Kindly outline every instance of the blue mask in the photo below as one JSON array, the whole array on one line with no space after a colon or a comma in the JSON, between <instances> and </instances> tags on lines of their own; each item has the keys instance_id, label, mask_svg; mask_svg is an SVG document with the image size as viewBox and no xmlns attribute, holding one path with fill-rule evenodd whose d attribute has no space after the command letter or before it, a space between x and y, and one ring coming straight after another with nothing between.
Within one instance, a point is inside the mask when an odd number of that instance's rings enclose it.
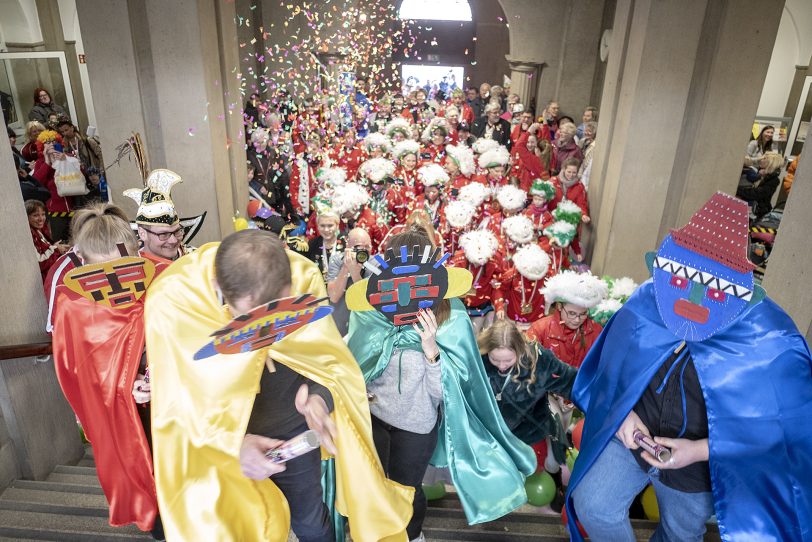
<instances>
[{"instance_id":1,"label":"blue mask","mask_svg":"<svg viewBox=\"0 0 812 542\"><path fill-rule=\"evenodd\" d=\"M755 284L752 271L754 267L747 257L749 227L747 203L718 191L696 212L688 223L665 238L656 254L647 254L647 262L653 278L655 296L660 316L668 329L679 338L691 342L703 341L723 330L737 319L749 304L755 304L765 296L764 290Z\"/></svg>"}]
</instances>

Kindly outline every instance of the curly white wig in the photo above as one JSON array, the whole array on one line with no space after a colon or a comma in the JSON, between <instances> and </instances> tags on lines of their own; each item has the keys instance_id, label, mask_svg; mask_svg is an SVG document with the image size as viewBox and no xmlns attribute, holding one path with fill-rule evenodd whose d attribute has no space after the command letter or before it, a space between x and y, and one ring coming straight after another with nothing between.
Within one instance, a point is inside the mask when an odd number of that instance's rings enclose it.
<instances>
[{"instance_id":1,"label":"curly white wig","mask_svg":"<svg viewBox=\"0 0 812 542\"><path fill-rule=\"evenodd\" d=\"M513 256L512 261L517 272L522 276L532 281L537 281L543 279L547 274L551 262L549 257L545 251L537 244L529 244L519 248Z\"/></svg>"},{"instance_id":2,"label":"curly white wig","mask_svg":"<svg viewBox=\"0 0 812 542\"><path fill-rule=\"evenodd\" d=\"M445 216L446 220L451 227L458 229L463 229L470 225L474 215L475 209L470 203L460 200L449 202L445 207Z\"/></svg>"},{"instance_id":3,"label":"curly white wig","mask_svg":"<svg viewBox=\"0 0 812 542\"><path fill-rule=\"evenodd\" d=\"M439 164L433 163L429 163L417 169L417 173L424 186L432 186L443 185L449 181L449 177L446 171Z\"/></svg>"},{"instance_id":4,"label":"curly white wig","mask_svg":"<svg viewBox=\"0 0 812 542\"><path fill-rule=\"evenodd\" d=\"M491 194L490 188L479 182L470 182L470 183L460 188L458 198L469 203L475 207L479 207Z\"/></svg>"},{"instance_id":5,"label":"curly white wig","mask_svg":"<svg viewBox=\"0 0 812 542\"><path fill-rule=\"evenodd\" d=\"M447 157L453 160L458 166L461 174L465 176L471 176L475 171L475 164L473 151L467 146L463 144L457 145L447 145L446 148Z\"/></svg>"},{"instance_id":6,"label":"curly white wig","mask_svg":"<svg viewBox=\"0 0 812 542\"><path fill-rule=\"evenodd\" d=\"M516 215L505 218L502 223L502 228L509 239L514 243L522 245L532 242L534 238L535 228L533 222L527 217L523 215Z\"/></svg>"},{"instance_id":7,"label":"curly white wig","mask_svg":"<svg viewBox=\"0 0 812 542\"><path fill-rule=\"evenodd\" d=\"M596 306L603 300L608 297L609 291L607 283L589 272L579 273L575 271L567 270L559 273L547 280L541 292L545 297L545 303L548 309L555 302L569 303L586 309L590 309Z\"/></svg>"},{"instance_id":8,"label":"curly white wig","mask_svg":"<svg viewBox=\"0 0 812 542\"><path fill-rule=\"evenodd\" d=\"M459 243L463 250L467 260L476 266L481 266L486 264L496 253L499 247L499 243L495 235L489 230L473 230L462 235Z\"/></svg>"},{"instance_id":9,"label":"curly white wig","mask_svg":"<svg viewBox=\"0 0 812 542\"><path fill-rule=\"evenodd\" d=\"M373 183L381 183L386 177L394 175L395 165L391 160L384 158L373 158L362 163L359 168L359 172L361 176Z\"/></svg>"},{"instance_id":10,"label":"curly white wig","mask_svg":"<svg viewBox=\"0 0 812 542\"><path fill-rule=\"evenodd\" d=\"M498 190L497 195L497 199L501 207L509 211L519 211L524 208L527 200L527 193L524 191L512 185L505 185Z\"/></svg>"}]
</instances>

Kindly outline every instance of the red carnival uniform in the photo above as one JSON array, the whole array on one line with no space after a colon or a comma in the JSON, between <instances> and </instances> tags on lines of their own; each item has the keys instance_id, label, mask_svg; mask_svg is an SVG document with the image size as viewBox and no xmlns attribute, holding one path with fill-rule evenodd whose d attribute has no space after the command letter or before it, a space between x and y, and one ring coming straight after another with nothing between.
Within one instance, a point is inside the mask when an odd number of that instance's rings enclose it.
<instances>
[{"instance_id":1,"label":"red carnival uniform","mask_svg":"<svg viewBox=\"0 0 812 542\"><path fill-rule=\"evenodd\" d=\"M328 154L329 158L335 162L335 166L342 168L346 171L348 180L354 179L361 164L366 158L363 149L359 146L347 147L341 144L337 146L331 147Z\"/></svg>"},{"instance_id":2,"label":"red carnival uniform","mask_svg":"<svg viewBox=\"0 0 812 542\"><path fill-rule=\"evenodd\" d=\"M478 308L491 301L495 311L504 310L504 295L502 289L502 281L507 268L504 259L499 249L484 266L476 266L467 260L463 250L458 250L450 261L452 266L469 270L474 277L471 290L463 299L464 304L469 308Z\"/></svg>"},{"instance_id":3,"label":"red carnival uniform","mask_svg":"<svg viewBox=\"0 0 812 542\"><path fill-rule=\"evenodd\" d=\"M502 287L504 292L506 316L513 321L521 323L531 323L544 316L544 297L541 293L546 277L535 281L525 278L514 269L505 274L505 282Z\"/></svg>"},{"instance_id":4,"label":"red carnival uniform","mask_svg":"<svg viewBox=\"0 0 812 542\"><path fill-rule=\"evenodd\" d=\"M549 315L535 322L527 332L528 338L536 341L554 353L558 359L576 368L580 368L586 355L602 331L601 325L588 318L577 330L573 330L563 324L559 311L557 309Z\"/></svg>"}]
</instances>

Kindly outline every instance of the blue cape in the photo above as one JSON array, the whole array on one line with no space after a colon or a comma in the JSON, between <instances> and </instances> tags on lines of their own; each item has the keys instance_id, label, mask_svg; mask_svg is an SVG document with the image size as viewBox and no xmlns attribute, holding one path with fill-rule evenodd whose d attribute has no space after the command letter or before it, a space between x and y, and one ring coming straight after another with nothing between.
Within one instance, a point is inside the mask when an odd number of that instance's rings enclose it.
<instances>
[{"instance_id":1,"label":"blue cape","mask_svg":"<svg viewBox=\"0 0 812 542\"><path fill-rule=\"evenodd\" d=\"M711 483L721 538L726 541L812 541L812 388L812 360L808 346L787 314L769 298L748 307L726 328L704 341L687 343L699 378L707 408ZM643 393L660 366L682 342L665 327L656 307L653 282L649 279L611 319L580 368L573 390L573 400L586 414L581 450L572 474L567 497L568 527L572 541L583 540L575 524L577 517L571 495Z\"/></svg>"},{"instance_id":2,"label":"blue cape","mask_svg":"<svg viewBox=\"0 0 812 542\"><path fill-rule=\"evenodd\" d=\"M439 329L436 338L440 350L443 393L443 415L440 422L438 443L430 463L438 467L448 467L469 524L481 523L498 519L526 503L525 478L536 470L536 460L534 451L512 434L503 420L487 378L470 321L463 303L457 298L451 300L451 316ZM353 312L350 317L348 345L355 357L367 382L375 379L384 371L394 350L407 348L422 351L418 334L408 325L396 327L378 311Z\"/></svg>"}]
</instances>

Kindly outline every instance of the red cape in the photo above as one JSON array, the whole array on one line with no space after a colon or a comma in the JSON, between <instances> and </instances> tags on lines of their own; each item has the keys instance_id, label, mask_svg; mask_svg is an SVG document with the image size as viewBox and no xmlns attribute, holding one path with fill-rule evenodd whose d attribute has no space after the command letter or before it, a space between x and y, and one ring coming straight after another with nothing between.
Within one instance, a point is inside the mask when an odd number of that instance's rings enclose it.
<instances>
[{"instance_id":1,"label":"red cape","mask_svg":"<svg viewBox=\"0 0 812 542\"><path fill-rule=\"evenodd\" d=\"M109 504L109 524L119 526L134 523L143 531L149 531L153 526L158 510L151 454L132 394L133 386L145 346L144 321L144 297L129 308L115 309L88 300L73 292L60 282L55 291L53 350L56 374L66 398L76 414L92 446L99 480ZM156 274L165 266L158 263Z\"/></svg>"}]
</instances>

